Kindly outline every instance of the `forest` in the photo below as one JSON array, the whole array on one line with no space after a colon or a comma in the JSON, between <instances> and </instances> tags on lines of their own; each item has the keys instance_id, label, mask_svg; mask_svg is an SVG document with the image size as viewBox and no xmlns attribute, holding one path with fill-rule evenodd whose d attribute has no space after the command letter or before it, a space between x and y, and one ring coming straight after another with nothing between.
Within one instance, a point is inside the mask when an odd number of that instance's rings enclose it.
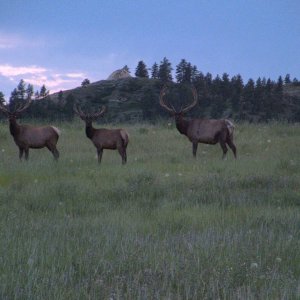
<instances>
[{"instance_id":1,"label":"forest","mask_svg":"<svg viewBox=\"0 0 300 300\"><path fill-rule=\"evenodd\" d=\"M238 121L261 122L277 121L300 122L300 83L297 78L291 78L289 74L279 76L277 80L261 77L245 81L240 74L231 77L226 73L214 76L210 73L203 74L197 67L183 58L174 70L171 63L165 56L160 63L154 63L150 69L141 59L138 63L133 74L128 78L116 80L103 80L92 83L87 78L81 82L81 86L71 90L50 94L44 84L39 91L34 92L34 87L21 80L18 85L11 93L8 106L13 110L20 102L35 99L26 114L26 118L32 118L58 120L72 120L74 116L73 109L74 103L79 103L88 110L104 104L108 106L108 113L104 119L108 122L126 122L149 121L154 122L158 119L169 117L158 104L160 90L165 84L170 87L170 101L179 107L184 102L189 101L188 87L194 84L198 93L198 106L191 112L191 116L198 116L208 118L231 118ZM0 101L4 103L4 95L0 91ZM129 67L125 66L130 74Z\"/></svg>"}]
</instances>

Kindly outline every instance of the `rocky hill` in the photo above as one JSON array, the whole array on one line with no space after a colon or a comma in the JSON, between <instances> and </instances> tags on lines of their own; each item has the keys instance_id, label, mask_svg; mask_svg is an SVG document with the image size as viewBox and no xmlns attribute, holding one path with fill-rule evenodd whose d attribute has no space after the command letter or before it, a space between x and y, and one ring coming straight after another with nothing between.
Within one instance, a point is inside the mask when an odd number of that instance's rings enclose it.
<instances>
[{"instance_id":1,"label":"rocky hill","mask_svg":"<svg viewBox=\"0 0 300 300\"><path fill-rule=\"evenodd\" d=\"M159 108L158 99L160 90L162 85L160 81L155 79L140 78L126 77L126 78L115 80L101 80L82 87L78 87L71 90L67 90L56 93L50 95L51 100L56 103L60 103L71 108L74 103L79 103L82 107L91 110L99 108L102 104L107 106L106 120L107 119L113 120L119 122L141 120L146 118L145 113L150 119L152 114L156 114Z\"/></svg>"}]
</instances>

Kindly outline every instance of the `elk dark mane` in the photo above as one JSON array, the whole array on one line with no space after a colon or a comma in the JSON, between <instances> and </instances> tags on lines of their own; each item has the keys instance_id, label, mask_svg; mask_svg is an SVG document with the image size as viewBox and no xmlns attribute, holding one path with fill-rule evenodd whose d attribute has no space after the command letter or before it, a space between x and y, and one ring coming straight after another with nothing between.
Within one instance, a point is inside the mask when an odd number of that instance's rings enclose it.
<instances>
[{"instance_id":1,"label":"elk dark mane","mask_svg":"<svg viewBox=\"0 0 300 300\"><path fill-rule=\"evenodd\" d=\"M113 150L117 149L119 153L122 158L122 164L125 164L127 161L127 155L126 150L129 140L129 135L125 129L107 129L103 128L97 129L93 127L92 122L96 120L104 114L106 110L105 106L102 107L101 110L92 114L88 114L83 112L80 107L74 105L74 110L75 114L79 116L85 123L86 125L85 129L86 135L93 143L97 150L98 161L99 165L101 162L103 151L104 149L108 149Z\"/></svg>"},{"instance_id":2,"label":"elk dark mane","mask_svg":"<svg viewBox=\"0 0 300 300\"><path fill-rule=\"evenodd\" d=\"M226 145L228 145L236 158L236 147L233 142L233 137L234 125L230 120L226 119L194 119L188 120L184 119L184 114L194 107L198 102L198 96L195 87L192 87L193 98L193 102L184 108L177 112L174 107L170 106L165 103L164 99L167 89L165 85L160 93L159 102L162 107L169 112L175 117L176 128L181 134L186 135L193 145L193 154L196 158L198 143L213 144L219 143L222 149L223 153L223 158L225 157L228 150Z\"/></svg>"}]
</instances>

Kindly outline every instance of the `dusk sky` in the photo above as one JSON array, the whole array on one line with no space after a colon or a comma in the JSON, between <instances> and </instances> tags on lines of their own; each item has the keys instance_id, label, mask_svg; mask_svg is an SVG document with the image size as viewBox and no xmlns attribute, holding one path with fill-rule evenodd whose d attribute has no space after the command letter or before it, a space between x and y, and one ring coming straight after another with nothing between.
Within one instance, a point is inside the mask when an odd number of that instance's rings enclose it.
<instances>
[{"instance_id":1,"label":"dusk sky","mask_svg":"<svg viewBox=\"0 0 300 300\"><path fill-rule=\"evenodd\" d=\"M35 90L39 89L43 83L52 92L78 87L86 77L92 82L105 79L115 70L127 65L133 75L138 61L143 60L149 69L155 62L160 63L164 57L168 58L174 69L183 57L204 73L210 72L214 76L228 73L230 77L240 73L245 82L250 78L267 77L277 81L279 75L285 76L289 72L291 79L300 77L300 0L294 0L179 0L69 0L53 0L49 1L35 0L0 0L0 88L7 100L21 79L34 85Z\"/></svg>"}]
</instances>

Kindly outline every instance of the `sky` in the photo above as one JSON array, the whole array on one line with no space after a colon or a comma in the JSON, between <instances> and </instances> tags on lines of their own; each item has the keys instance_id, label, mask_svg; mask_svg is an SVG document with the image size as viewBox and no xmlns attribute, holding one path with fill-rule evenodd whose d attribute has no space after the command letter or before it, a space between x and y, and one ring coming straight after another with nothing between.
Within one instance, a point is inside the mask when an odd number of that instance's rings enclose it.
<instances>
[{"instance_id":1,"label":"sky","mask_svg":"<svg viewBox=\"0 0 300 300\"><path fill-rule=\"evenodd\" d=\"M143 60L149 69L155 62L159 64L165 56L172 64L173 70L183 57L205 74L209 72L214 76L228 73L230 77L240 74L245 82L250 78L266 77L275 80L287 74L292 78L300 79L300 0L110 0L0 0L0 89L8 100L12 90L16 87L21 79L30 84L38 91L44 83L51 93L77 87L86 77L92 82L106 79L114 71L128 65L133 76L139 60Z\"/></svg>"}]
</instances>

